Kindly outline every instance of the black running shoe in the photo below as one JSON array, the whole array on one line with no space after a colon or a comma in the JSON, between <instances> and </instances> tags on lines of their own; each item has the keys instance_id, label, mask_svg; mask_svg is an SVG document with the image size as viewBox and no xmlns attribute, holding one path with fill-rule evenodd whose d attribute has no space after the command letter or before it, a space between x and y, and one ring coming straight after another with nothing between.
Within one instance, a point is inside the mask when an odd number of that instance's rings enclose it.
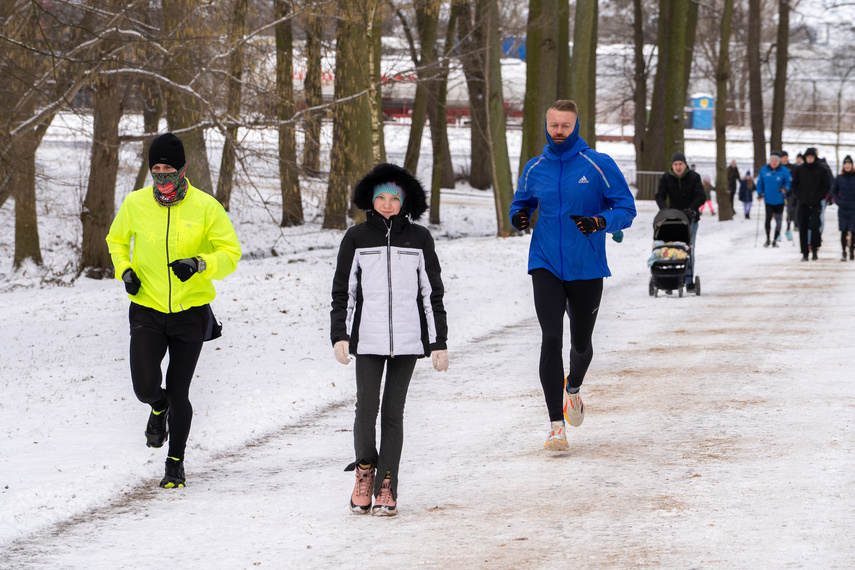
<instances>
[{"instance_id":1,"label":"black running shoe","mask_svg":"<svg viewBox=\"0 0 855 570\"><path fill-rule=\"evenodd\" d=\"M168 408L156 415L153 409L150 414L145 432L147 446L153 448L159 448L163 446L168 437L168 424L167 420L168 412Z\"/></svg>"},{"instance_id":2,"label":"black running shoe","mask_svg":"<svg viewBox=\"0 0 855 570\"><path fill-rule=\"evenodd\" d=\"M160 483L160 487L167 489L185 487L185 483L186 481L184 472L183 461L168 456L165 463L165 475Z\"/></svg>"}]
</instances>

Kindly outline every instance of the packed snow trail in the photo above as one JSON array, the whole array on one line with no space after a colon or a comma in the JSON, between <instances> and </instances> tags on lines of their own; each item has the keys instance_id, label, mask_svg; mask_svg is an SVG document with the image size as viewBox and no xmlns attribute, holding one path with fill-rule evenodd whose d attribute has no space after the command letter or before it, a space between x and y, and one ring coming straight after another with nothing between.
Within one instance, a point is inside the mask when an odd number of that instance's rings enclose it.
<instances>
[{"instance_id":1,"label":"packed snow trail","mask_svg":"<svg viewBox=\"0 0 855 570\"><path fill-rule=\"evenodd\" d=\"M855 503L855 460L852 427L855 388L851 385L850 345L855 265L831 258L833 240L818 262L800 263L795 249L752 249L754 220L737 226L703 221L699 241L703 296L649 298L645 269L608 280L595 337L595 359L582 390L588 412L583 426L568 429L569 453L543 452L548 423L536 372L540 330L532 317L451 350L451 371L440 376L420 361L412 383L405 418L406 433L399 491L399 516L387 520L351 514L346 506L354 475L341 471L352 458L352 399L199 465L187 460L188 488L177 491L161 491L153 478L122 500L13 543L0 557L0 568L134 567L158 558L171 566L226 568L332 567L364 563L383 568L408 567L663 567L846 568L855 565L855 541L851 532ZM646 218L613 257L636 256L650 244Z\"/></svg>"}]
</instances>

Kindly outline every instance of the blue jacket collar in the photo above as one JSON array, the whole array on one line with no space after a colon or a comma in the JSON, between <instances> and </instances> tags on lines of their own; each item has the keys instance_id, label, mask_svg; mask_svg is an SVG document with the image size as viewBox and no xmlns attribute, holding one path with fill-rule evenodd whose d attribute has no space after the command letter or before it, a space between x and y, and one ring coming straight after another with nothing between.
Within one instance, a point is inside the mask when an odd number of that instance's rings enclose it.
<instances>
[{"instance_id":1,"label":"blue jacket collar","mask_svg":"<svg viewBox=\"0 0 855 570\"><path fill-rule=\"evenodd\" d=\"M543 153L549 157L550 155L555 158L563 158L570 154L576 154L589 148L586 142L579 135L580 122L577 116L576 124L572 133L566 140L560 143L556 143L552 138L546 128L546 123L544 120L544 127L546 132L547 144L544 148Z\"/></svg>"}]
</instances>

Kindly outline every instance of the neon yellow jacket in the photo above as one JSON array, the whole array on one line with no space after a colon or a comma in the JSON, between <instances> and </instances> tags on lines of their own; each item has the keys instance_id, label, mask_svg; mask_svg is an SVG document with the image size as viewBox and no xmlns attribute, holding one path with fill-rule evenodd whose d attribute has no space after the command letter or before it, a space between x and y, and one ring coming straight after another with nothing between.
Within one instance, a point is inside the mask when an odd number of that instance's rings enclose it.
<instances>
[{"instance_id":1,"label":"neon yellow jacket","mask_svg":"<svg viewBox=\"0 0 855 570\"><path fill-rule=\"evenodd\" d=\"M188 181L187 193L182 201L170 207L161 206L154 198L151 186L132 192L125 198L112 224L106 239L118 280L129 266L133 269L142 282L138 294L129 297L133 302L165 313L173 313L209 303L216 297L212 279L221 279L234 271L241 256L241 248L235 231L224 209L215 198L193 187ZM199 256L205 261L206 268L183 283L175 276L168 264L179 259Z\"/></svg>"}]
</instances>

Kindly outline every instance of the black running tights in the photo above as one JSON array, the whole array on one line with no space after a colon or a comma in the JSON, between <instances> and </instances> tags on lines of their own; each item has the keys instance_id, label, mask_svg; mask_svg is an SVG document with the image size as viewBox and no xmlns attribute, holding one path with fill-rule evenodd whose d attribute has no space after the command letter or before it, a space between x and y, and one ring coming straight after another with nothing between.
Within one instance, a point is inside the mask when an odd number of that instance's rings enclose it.
<instances>
[{"instance_id":1,"label":"black running tights","mask_svg":"<svg viewBox=\"0 0 855 570\"><path fill-rule=\"evenodd\" d=\"M169 409L168 421L170 430L168 456L183 459L192 419L193 411L189 398L189 390L203 342L185 342L150 330L142 329L132 332L130 346L130 361L131 375L135 394L140 401L146 403L160 411L168 401ZM169 361L166 374L165 391L162 386L161 363L168 349Z\"/></svg>"},{"instance_id":2,"label":"black running tights","mask_svg":"<svg viewBox=\"0 0 855 570\"><path fill-rule=\"evenodd\" d=\"M784 204L770 205L765 203L765 223L764 225L767 241L773 240L770 236L772 219L774 216L775 224L774 240L776 241L781 232Z\"/></svg>"},{"instance_id":3,"label":"black running tights","mask_svg":"<svg viewBox=\"0 0 855 570\"><path fill-rule=\"evenodd\" d=\"M563 392L564 376L563 351L563 327L565 313L569 316L570 338L570 350L569 385L574 388L581 386L593 356L592 337L603 289L603 279L563 281L546 269L536 269L531 271L536 314L542 330L542 339L539 374L551 422L563 419Z\"/></svg>"}]
</instances>

